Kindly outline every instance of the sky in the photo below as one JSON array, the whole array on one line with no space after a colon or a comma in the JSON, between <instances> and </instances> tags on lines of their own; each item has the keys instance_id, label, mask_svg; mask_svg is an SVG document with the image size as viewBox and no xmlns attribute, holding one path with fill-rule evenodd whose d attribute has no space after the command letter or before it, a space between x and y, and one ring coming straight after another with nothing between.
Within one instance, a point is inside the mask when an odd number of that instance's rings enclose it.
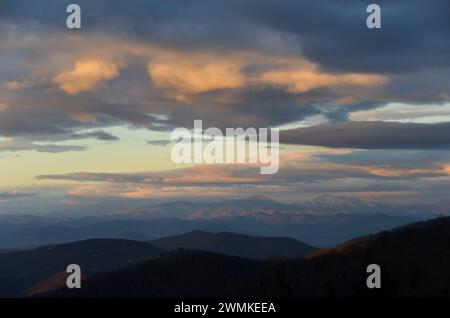
<instances>
[{"instance_id":1,"label":"sky","mask_svg":"<svg viewBox=\"0 0 450 318\"><path fill-rule=\"evenodd\" d=\"M374 1L346 0L339 1L233 0L216 1L196 0L152 1L137 0L57 1L1 0L0 5L0 213L20 211L34 212L106 202L137 204L143 200L202 199L249 196L259 194L286 201L306 200L321 194L333 194L395 203L432 202L448 199L450 186L450 2L442 0L377 1L382 11L382 29L368 29L366 7ZM260 175L258 167L242 164L211 165L197 164L175 165L171 159L171 131L177 127L192 128L195 119L202 119L204 127L280 128L280 171L274 175ZM66 29L66 5L76 2L82 11L82 29Z\"/></svg>"}]
</instances>

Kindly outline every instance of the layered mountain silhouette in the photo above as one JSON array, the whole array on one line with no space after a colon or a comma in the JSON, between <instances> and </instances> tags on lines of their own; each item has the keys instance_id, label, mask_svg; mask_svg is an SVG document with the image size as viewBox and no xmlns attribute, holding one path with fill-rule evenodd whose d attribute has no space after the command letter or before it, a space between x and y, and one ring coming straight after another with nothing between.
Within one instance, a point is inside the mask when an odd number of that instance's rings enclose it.
<instances>
[{"instance_id":1,"label":"layered mountain silhouette","mask_svg":"<svg viewBox=\"0 0 450 318\"><path fill-rule=\"evenodd\" d=\"M316 250L316 248L291 238L287 237L257 237L233 233L219 233L215 234L202 231L195 231L182 235L173 236L151 241L152 245L165 249L170 250L182 248L187 249L208 251L228 255L250 258L287 257L295 257L304 255Z\"/></svg>"},{"instance_id":2,"label":"layered mountain silhouette","mask_svg":"<svg viewBox=\"0 0 450 318\"><path fill-rule=\"evenodd\" d=\"M314 246L332 246L355 237L374 233L432 217L432 214L425 214L426 206L394 207L350 198L331 196L322 196L313 201L300 204L287 204L275 201L263 196L256 196L245 199L233 199L214 202L170 202L144 207L127 209L88 217L60 217L19 215L9 216L0 216L0 249L27 248L47 244L55 244L81 240L100 238L109 238L148 241L167 236L178 235L197 230L212 232L233 232L256 236L287 236ZM438 211L445 214L446 205L443 203L432 208L434 212Z\"/></svg>"},{"instance_id":3,"label":"layered mountain silhouette","mask_svg":"<svg viewBox=\"0 0 450 318\"><path fill-rule=\"evenodd\" d=\"M314 252L304 258L291 258L256 260L202 251L180 250L162 256L108 272L90 276L82 282L82 288L78 290L63 288L41 292L37 297L207 297L359 297L363 296L418 297L450 297L450 218L440 218L352 240L332 248ZM378 264L382 269L382 289L368 289L366 285L366 269L369 264Z\"/></svg>"},{"instance_id":4,"label":"layered mountain silhouette","mask_svg":"<svg viewBox=\"0 0 450 318\"><path fill-rule=\"evenodd\" d=\"M205 232L197 231L182 235L164 238L150 242L145 242L111 239L97 239L57 245L50 245L30 250L14 251L4 251L0 256L0 297L14 297L26 293L30 295L36 294L43 290L47 290L65 286L66 275L65 270L69 264L78 264L81 268L85 277L98 273L108 271L151 258L158 256L165 252L178 249L182 245L192 249L210 251L249 258L296 257L318 250L313 247L288 237L256 237L232 233L220 233L216 234Z\"/></svg>"}]
</instances>

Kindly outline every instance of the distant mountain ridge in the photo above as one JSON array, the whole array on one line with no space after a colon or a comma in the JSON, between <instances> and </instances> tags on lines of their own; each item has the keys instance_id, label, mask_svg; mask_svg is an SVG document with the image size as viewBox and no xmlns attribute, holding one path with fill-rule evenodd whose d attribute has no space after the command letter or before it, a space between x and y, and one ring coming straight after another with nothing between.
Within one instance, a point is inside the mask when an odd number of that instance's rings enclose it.
<instances>
[{"instance_id":1,"label":"distant mountain ridge","mask_svg":"<svg viewBox=\"0 0 450 318\"><path fill-rule=\"evenodd\" d=\"M386 207L386 205L365 200L361 200L348 197L328 195L324 194L319 196L311 201L305 203L305 205L310 207L314 209L324 210L333 209L339 209L346 208L350 210L357 209L371 209L375 207L377 208Z\"/></svg>"},{"instance_id":2,"label":"distant mountain ridge","mask_svg":"<svg viewBox=\"0 0 450 318\"><path fill-rule=\"evenodd\" d=\"M210 202L200 202L180 201L170 202L154 205L136 208L131 208L120 211L112 215L125 215L128 217L147 218L151 219L164 217L171 218L184 218L193 220L200 219L225 218L250 215L257 213L265 213L269 214L278 213L288 213L303 214L307 213L320 214L338 213L353 214L373 214L382 213L390 215L401 216L413 215L417 217L430 217L440 215L450 215L450 202L438 202L433 204L413 205L391 205L365 200L342 196L326 195L321 195L310 201L299 203L284 203L273 200L266 196L259 195L241 199L228 199L220 201Z\"/></svg>"},{"instance_id":3,"label":"distant mountain ridge","mask_svg":"<svg viewBox=\"0 0 450 318\"><path fill-rule=\"evenodd\" d=\"M167 237L151 241L152 245L165 249L177 249L182 248L196 250L203 250L228 255L250 258L287 257L299 257L317 250L316 248L289 237L257 237L234 233L221 232L216 234L202 231L194 231L181 235Z\"/></svg>"},{"instance_id":4,"label":"distant mountain ridge","mask_svg":"<svg viewBox=\"0 0 450 318\"><path fill-rule=\"evenodd\" d=\"M111 216L121 216L152 219L157 218L175 218L198 219L203 215L214 215L226 217L244 215L254 212L268 212L272 211L285 212L293 212L297 211L299 207L295 204L287 204L278 202L264 196L259 195L243 199L228 199L220 201L205 202L176 201L135 208L131 208L120 211Z\"/></svg>"},{"instance_id":5,"label":"distant mountain ridge","mask_svg":"<svg viewBox=\"0 0 450 318\"><path fill-rule=\"evenodd\" d=\"M310 202L299 204L289 204L278 202L264 196L256 196L245 199L231 199L215 202L190 202L174 201L146 207L128 209L119 213L109 213L101 216L81 217L58 217L26 215L0 215L0 249L26 248L46 244L55 244L97 238L109 238L147 241L167 236L177 235L197 230L212 232L234 232L256 236L288 236L314 246L331 246L354 237L378 232L414 222L426 218L422 212L426 207L403 207L404 210L371 202L336 196L322 196ZM439 205L440 215L445 208L445 203ZM430 218L433 214L427 214Z\"/></svg>"},{"instance_id":6,"label":"distant mountain ridge","mask_svg":"<svg viewBox=\"0 0 450 318\"><path fill-rule=\"evenodd\" d=\"M176 218L144 219L135 218L125 219L107 217L103 218L73 219L54 224L45 222L38 225L34 222L18 225L9 223L2 226L8 229L0 232L0 249L8 249L27 248L47 244L55 244L89 239L104 238L126 239L148 241L167 236L177 235L197 230L212 232L234 232L256 236L288 236L314 246L331 246L357 236L365 235L389 229L417 221L417 218L405 216L391 216L384 214L374 214L314 213L251 212L246 214L223 217L191 220Z\"/></svg>"},{"instance_id":7,"label":"distant mountain ridge","mask_svg":"<svg viewBox=\"0 0 450 318\"><path fill-rule=\"evenodd\" d=\"M57 213L53 212L46 215L0 215L0 230L4 224L25 225L33 222L37 225L60 224L71 223L75 218L87 223L92 223L109 220L120 219L129 219L133 218L142 219L180 218L193 220L242 216L258 213L274 214L272 213L319 214L341 213L348 214L375 214L382 213L395 216L414 216L420 218L428 218L440 215L450 215L450 201L444 201L428 204L391 205L367 200L363 200L350 197L324 194L310 201L299 203L285 203L276 201L264 195L257 195L246 198L234 199L226 199L218 201L172 201L156 204L135 207L108 209L101 207L97 208L91 215L86 215L88 208L83 207L83 211L73 211L68 214L64 212ZM104 209L103 213L97 209Z\"/></svg>"}]
</instances>

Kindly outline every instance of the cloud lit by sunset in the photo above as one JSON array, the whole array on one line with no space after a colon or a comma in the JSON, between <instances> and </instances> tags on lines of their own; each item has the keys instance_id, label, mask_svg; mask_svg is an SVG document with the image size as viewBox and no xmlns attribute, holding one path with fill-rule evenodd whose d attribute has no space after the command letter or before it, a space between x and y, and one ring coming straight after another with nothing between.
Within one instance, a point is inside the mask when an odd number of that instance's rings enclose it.
<instances>
[{"instance_id":1,"label":"cloud lit by sunset","mask_svg":"<svg viewBox=\"0 0 450 318\"><path fill-rule=\"evenodd\" d=\"M59 189L54 202L63 202L85 196L156 200L169 197L195 198L210 190L231 197L262 193L287 200L303 200L327 192L383 197L396 202L404 202L412 190L419 193L415 198L443 199L442 192L432 192L437 187L450 190L450 178L448 174L450 138L449 51L446 18L421 15L422 25L420 31L412 18L424 5L416 1L407 4L415 9L406 17L392 4L385 4L385 12L396 18L385 28L396 29L396 41L385 31L370 32L356 15L333 14L338 7L299 3L290 6L272 1L225 2L215 6L207 1L185 2L175 1L163 9L149 1L139 6L125 7L125 2L115 1L110 7L105 0L95 5L88 1L80 1L86 23L80 31L72 31L59 24L58 14L65 6L56 2L47 13L22 8L38 6L24 1L5 1L9 14L0 13L0 158L1 194L16 191L37 194L32 197L15 197L0 206L8 210L54 195L50 189ZM175 165L170 158L170 133L176 126L191 129L195 119L202 119L206 127L255 127L280 128L281 153L280 172L272 178L260 176L251 165ZM363 6L355 2L347 10L365 13ZM392 192L382 186L386 181L392 185ZM439 50L430 48L431 43L439 43Z\"/></svg>"}]
</instances>

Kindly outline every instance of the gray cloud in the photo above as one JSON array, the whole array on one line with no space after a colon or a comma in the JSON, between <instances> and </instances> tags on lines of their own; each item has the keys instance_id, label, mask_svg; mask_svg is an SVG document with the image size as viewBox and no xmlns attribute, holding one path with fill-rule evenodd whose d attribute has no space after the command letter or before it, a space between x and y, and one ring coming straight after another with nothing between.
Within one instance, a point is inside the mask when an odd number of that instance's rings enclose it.
<instances>
[{"instance_id":1,"label":"gray cloud","mask_svg":"<svg viewBox=\"0 0 450 318\"><path fill-rule=\"evenodd\" d=\"M105 133L73 134L76 130L101 129L108 126L129 124L155 130L168 130L176 126L191 127L194 119L202 119L206 127L272 127L322 114L332 123L347 122L352 111L376 108L391 102L418 104L448 101L450 54L448 1L440 0L429 2L414 0L403 3L381 0L383 29L374 31L365 27L367 1L344 0L345 8L332 0L314 1L261 0L212 2L208 1L172 1L163 5L156 1L78 1L83 10L83 33L72 33L74 41L70 41L65 26L65 2L50 0L36 2L4 0L0 5L0 39L4 45L0 59L0 82L18 80L30 85L15 93L0 88L0 101L10 107L0 115L0 135L35 137L46 135L55 139L88 138L111 141L118 138ZM338 75L348 72L372 72L390 77L390 84L378 88L318 87L302 93L293 92L279 85L248 84L232 89L217 89L199 93L187 100L177 100L161 92L148 77L147 65L155 56L135 56L131 59L118 49L135 45L147 45L166 50L214 54L243 53L265 54L275 59L304 58L318 64L318 69ZM338 147L406 149L440 149L448 147L445 135L434 134L430 131L447 132L446 128L390 124L357 124L316 128L286 133L287 142ZM105 51L127 62L120 75L94 91L68 97L49 83L55 74L72 66L79 56L102 55ZM250 76L282 66L268 63L249 63L240 71ZM37 68L41 73L42 63L49 72L30 76ZM95 50L101 38L107 46L102 50ZM326 128L336 133L327 140ZM348 126L352 126L356 136L350 137ZM48 82L40 83L33 76L44 78ZM148 114L163 114L164 120ZM78 116L93 117L89 120L80 120Z\"/></svg>"},{"instance_id":2,"label":"gray cloud","mask_svg":"<svg viewBox=\"0 0 450 318\"><path fill-rule=\"evenodd\" d=\"M15 192L14 192L0 192L0 200L5 200L21 198L29 197L33 197L37 195L36 193Z\"/></svg>"},{"instance_id":3,"label":"gray cloud","mask_svg":"<svg viewBox=\"0 0 450 318\"><path fill-rule=\"evenodd\" d=\"M71 135L71 138L78 139L85 139L92 138L103 141L115 141L119 140L119 138L111 134L107 133L103 131L95 131L93 132L83 133L75 134Z\"/></svg>"},{"instance_id":4,"label":"gray cloud","mask_svg":"<svg viewBox=\"0 0 450 318\"><path fill-rule=\"evenodd\" d=\"M147 141L146 144L150 145L159 146L165 146L171 143L173 141L169 140L149 140L151 141Z\"/></svg>"},{"instance_id":5,"label":"gray cloud","mask_svg":"<svg viewBox=\"0 0 450 318\"><path fill-rule=\"evenodd\" d=\"M450 150L450 123L429 124L409 123L387 122L345 122L334 124L328 124L293 130L282 131L280 135L280 140L282 143L320 146L338 148L379 149L423 149L434 150L441 149Z\"/></svg>"},{"instance_id":6,"label":"gray cloud","mask_svg":"<svg viewBox=\"0 0 450 318\"><path fill-rule=\"evenodd\" d=\"M394 151L378 150L359 150L341 154L335 154L331 153L325 154L320 154L316 155L317 158L326 160L328 162L350 165L363 165L385 167L395 168L399 169L403 168L408 169L439 169L444 164L450 162L450 151L445 151L437 150L433 151L421 150L398 150Z\"/></svg>"},{"instance_id":7,"label":"gray cloud","mask_svg":"<svg viewBox=\"0 0 450 318\"><path fill-rule=\"evenodd\" d=\"M119 34L131 36L140 40L151 40L166 46L191 49L212 46L224 48L244 48L263 49L275 51L280 49L291 54L303 54L329 69L341 71L363 71L408 72L429 67L435 68L450 67L449 19L450 4L446 0L394 2L386 0L378 1L382 8L382 30L372 31L365 27L366 8L370 1L344 0L338 4L332 0L317 1L261 0L211 2L207 0L191 1L174 0L161 6L159 1L136 0L124 2L119 0L97 1L79 0L84 16L84 26L88 31L112 29ZM61 29L64 25L66 1L49 0L31 3L24 0L3 0L0 7L0 19L8 22L37 23ZM290 40L283 43L283 36Z\"/></svg>"},{"instance_id":8,"label":"gray cloud","mask_svg":"<svg viewBox=\"0 0 450 318\"><path fill-rule=\"evenodd\" d=\"M71 173L73 174L49 175L44 175L36 176L36 179L41 180L66 180L84 182L105 182L124 183L128 182L135 183L150 183L161 182L162 178L157 176L157 174L147 173L130 173L126 174L116 173Z\"/></svg>"},{"instance_id":9,"label":"gray cloud","mask_svg":"<svg viewBox=\"0 0 450 318\"><path fill-rule=\"evenodd\" d=\"M15 152L16 151L26 151L33 150L38 152L53 153L59 153L77 151L83 151L88 149L88 146L70 145L46 144L37 144L33 142L23 139L16 139L11 142L7 142L2 144L0 142L0 152L9 151Z\"/></svg>"},{"instance_id":10,"label":"gray cloud","mask_svg":"<svg viewBox=\"0 0 450 318\"><path fill-rule=\"evenodd\" d=\"M252 18L261 23L278 30L296 35L301 43L302 51L310 58L329 70L346 71L405 72L409 73L416 70L426 68L448 68L450 64L450 36L449 32L450 24L447 14L450 10L450 2L443 0L426 1L414 0L405 2L380 0L376 3L382 7L382 29L375 31L365 28L366 8L370 1L363 1L345 0L338 3L332 0L318 1L288 1L254 0L242 2L240 8L245 8L245 15Z\"/></svg>"}]
</instances>

